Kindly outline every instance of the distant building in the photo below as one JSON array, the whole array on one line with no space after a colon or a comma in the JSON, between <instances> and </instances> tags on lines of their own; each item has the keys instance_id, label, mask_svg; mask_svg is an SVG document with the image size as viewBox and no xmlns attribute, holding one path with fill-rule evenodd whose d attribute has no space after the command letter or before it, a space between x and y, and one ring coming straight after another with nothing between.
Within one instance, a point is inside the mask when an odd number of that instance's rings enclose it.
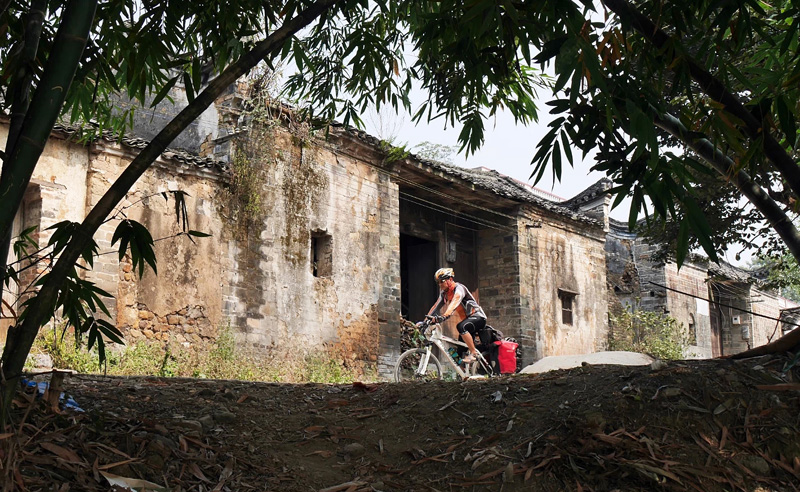
<instances>
[{"instance_id":1,"label":"distant building","mask_svg":"<svg viewBox=\"0 0 800 492\"><path fill-rule=\"evenodd\" d=\"M695 256L686 261L679 270L674 262L660 263L650 259L657 248L628 230L627 225L612 219L606 247L609 280L612 304L610 309L637 306L644 310L665 313L683 323L691 342L687 357L707 358L733 354L764 344L781 336L791 326L798 304L760 287L757 279L748 272L723 262L716 264L704 258Z\"/></svg>"}]
</instances>

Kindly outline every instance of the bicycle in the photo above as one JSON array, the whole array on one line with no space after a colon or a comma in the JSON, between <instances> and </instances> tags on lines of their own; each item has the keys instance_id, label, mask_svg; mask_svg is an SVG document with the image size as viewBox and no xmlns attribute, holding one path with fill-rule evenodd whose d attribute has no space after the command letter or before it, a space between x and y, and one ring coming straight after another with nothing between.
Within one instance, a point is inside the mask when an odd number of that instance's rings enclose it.
<instances>
[{"instance_id":1,"label":"bicycle","mask_svg":"<svg viewBox=\"0 0 800 492\"><path fill-rule=\"evenodd\" d=\"M448 347L459 347L468 348L465 343L442 334L441 325L437 323L432 324L426 320L414 326L420 330L422 337L422 346L407 350L400 355L395 366L394 377L396 382L411 380L432 380L443 379L444 373L442 364L432 352L432 347L437 347L444 355L444 359L460 380L468 379L476 376L479 368L483 370L487 375L492 375L493 371L489 363L479 351L474 362L466 363L463 370L449 353Z\"/></svg>"}]
</instances>

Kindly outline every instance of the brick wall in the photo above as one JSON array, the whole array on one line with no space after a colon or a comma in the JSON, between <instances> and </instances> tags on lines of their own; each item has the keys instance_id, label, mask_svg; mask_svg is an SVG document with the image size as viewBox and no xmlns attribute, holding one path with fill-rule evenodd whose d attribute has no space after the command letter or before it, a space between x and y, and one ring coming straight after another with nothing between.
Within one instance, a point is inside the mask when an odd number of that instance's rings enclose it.
<instances>
[{"instance_id":1,"label":"brick wall","mask_svg":"<svg viewBox=\"0 0 800 492\"><path fill-rule=\"evenodd\" d=\"M666 284L671 290L667 291L667 314L680 322L690 340L690 344L686 352L686 357L695 358L712 358L714 341L712 335L709 298L709 291L707 283L707 268L705 264L697 265L686 262L679 271L676 264L670 263L664 267Z\"/></svg>"}]
</instances>

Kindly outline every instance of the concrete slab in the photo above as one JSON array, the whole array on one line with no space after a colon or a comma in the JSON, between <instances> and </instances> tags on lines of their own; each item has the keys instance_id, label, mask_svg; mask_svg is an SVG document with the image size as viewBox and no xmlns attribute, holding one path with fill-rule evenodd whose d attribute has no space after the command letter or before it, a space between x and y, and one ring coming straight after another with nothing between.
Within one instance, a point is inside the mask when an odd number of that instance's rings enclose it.
<instances>
[{"instance_id":1,"label":"concrete slab","mask_svg":"<svg viewBox=\"0 0 800 492\"><path fill-rule=\"evenodd\" d=\"M640 353L620 351L607 351L580 355L549 356L542 359L533 364L522 369L520 373L529 374L541 373L553 370L573 368L581 366L584 362L595 365L603 364L616 365L641 366L649 365L655 360L651 357Z\"/></svg>"}]
</instances>

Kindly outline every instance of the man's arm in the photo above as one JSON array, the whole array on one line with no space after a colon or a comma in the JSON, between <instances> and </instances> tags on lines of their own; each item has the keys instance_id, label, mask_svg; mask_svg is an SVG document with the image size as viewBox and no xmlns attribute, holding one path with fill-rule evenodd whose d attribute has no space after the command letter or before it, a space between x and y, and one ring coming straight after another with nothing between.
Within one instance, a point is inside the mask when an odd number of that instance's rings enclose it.
<instances>
[{"instance_id":1,"label":"man's arm","mask_svg":"<svg viewBox=\"0 0 800 492\"><path fill-rule=\"evenodd\" d=\"M428 316L432 316L439 308L442 303L441 295L437 300L436 302L429 311L427 315Z\"/></svg>"}]
</instances>

